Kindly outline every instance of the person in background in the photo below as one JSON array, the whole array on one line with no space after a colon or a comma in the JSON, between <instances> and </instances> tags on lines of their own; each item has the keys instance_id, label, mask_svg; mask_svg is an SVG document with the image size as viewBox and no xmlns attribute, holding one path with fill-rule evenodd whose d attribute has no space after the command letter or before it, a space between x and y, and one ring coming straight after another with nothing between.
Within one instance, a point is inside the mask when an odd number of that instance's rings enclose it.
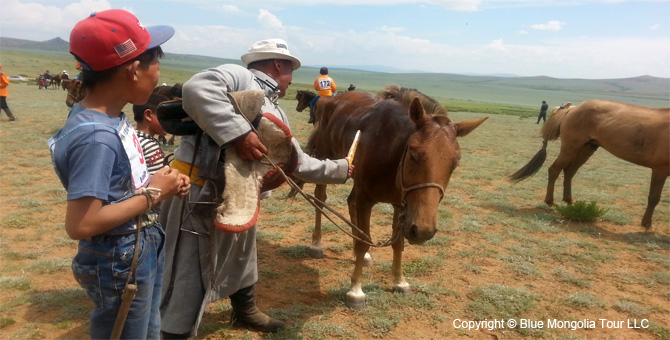
<instances>
[{"instance_id":1,"label":"person in background","mask_svg":"<svg viewBox=\"0 0 670 340\"><path fill-rule=\"evenodd\" d=\"M8 106L7 102L8 92L7 88L10 82L6 74L2 70L2 66L0 63L0 109L5 112L5 114L9 117L9 121L15 121L16 119Z\"/></svg>"},{"instance_id":2,"label":"person in background","mask_svg":"<svg viewBox=\"0 0 670 340\"><path fill-rule=\"evenodd\" d=\"M334 81L328 74L328 67L321 67L320 72L320 76L315 79L313 86L317 92L317 96L314 101L318 100L318 97L323 96L333 96L337 89L336 85ZM307 123L314 123L314 113L310 109L310 117Z\"/></svg>"},{"instance_id":3,"label":"person in background","mask_svg":"<svg viewBox=\"0 0 670 340\"><path fill-rule=\"evenodd\" d=\"M320 76L315 79L314 83L314 87L317 92L319 96L330 96L334 95L337 90L336 84L332 78L328 74L328 67L321 67L320 72Z\"/></svg>"},{"instance_id":4,"label":"person in background","mask_svg":"<svg viewBox=\"0 0 670 340\"><path fill-rule=\"evenodd\" d=\"M548 103L547 105L546 101L542 101L542 103L539 115L538 116L537 123L535 124L539 124L540 120L543 119L543 122L546 122L546 115L548 107Z\"/></svg>"},{"instance_id":5,"label":"person in background","mask_svg":"<svg viewBox=\"0 0 670 340\"><path fill-rule=\"evenodd\" d=\"M161 148L158 140L153 135L165 136L166 134L159 122L156 112L158 105L162 102L171 100L163 95L152 93L147 102L142 105L133 105L133 111L137 129L136 133L138 137L145 159L148 170L150 174L154 174L163 167L163 164L165 155Z\"/></svg>"},{"instance_id":6,"label":"person in background","mask_svg":"<svg viewBox=\"0 0 670 340\"><path fill-rule=\"evenodd\" d=\"M353 91L357 88L356 87L354 84L350 84L349 89L348 87L348 91Z\"/></svg>"},{"instance_id":7,"label":"person in background","mask_svg":"<svg viewBox=\"0 0 670 340\"><path fill-rule=\"evenodd\" d=\"M79 73L72 78L75 80L80 80L82 76L82 67L80 62L77 62L75 66L75 68L78 72Z\"/></svg>"},{"instance_id":8,"label":"person in background","mask_svg":"<svg viewBox=\"0 0 670 340\"><path fill-rule=\"evenodd\" d=\"M165 255L163 248L165 236L157 220L157 215L150 210L155 204L174 196L184 197L190 189L190 179L167 167L150 176L133 127L122 111L125 104L145 104L159 78L159 59L163 54L160 46L174 34L174 28L167 26L144 27L134 15L124 10L112 9L95 13L75 24L70 36L70 52L82 65L82 82L88 94L72 108L63 127L48 141L54 169L67 193L65 229L69 237L78 241L77 253L72 262L73 277L87 292L95 307L90 317L89 330L91 339L108 339L119 330L122 339L160 339L160 321L159 306ZM113 326L118 317L123 321L124 311L128 311L120 329ZM122 301L131 303L128 309L121 309ZM133 292L135 287L136 295L123 294Z\"/></svg>"},{"instance_id":9,"label":"person in background","mask_svg":"<svg viewBox=\"0 0 670 340\"><path fill-rule=\"evenodd\" d=\"M187 205L188 215L179 213L186 202L175 198L163 204L160 216L167 235L167 259L161 308L163 339L183 339L197 335L198 326L207 305L211 302L229 297L232 305L231 322L240 323L262 332L275 332L284 328L286 324L265 314L257 307L255 285L258 280L257 245L256 241L257 225L238 233L226 233L214 226L214 206L203 211L194 205ZM267 149L242 115L236 113L226 93L253 90L265 92L261 112L273 115L288 127L289 123L287 115L279 106L278 99L286 95L287 88L291 84L293 72L301 66L299 59L291 55L286 42L280 39L269 39L256 42L241 58L247 69L236 64L225 64L199 72L182 85L183 108L205 133L207 139L192 135L183 136L170 166L187 175L191 171L202 174L208 159L218 160L224 148L235 148L241 159L248 161L260 160ZM298 154L298 165L292 176L311 183L344 183L354 170L347 159L321 160L313 158L303 152L296 139L292 137L292 143ZM196 177L192 177L194 184L190 198L200 202L205 201L200 195L205 191ZM207 155L204 149L212 149L212 155Z\"/></svg>"}]
</instances>

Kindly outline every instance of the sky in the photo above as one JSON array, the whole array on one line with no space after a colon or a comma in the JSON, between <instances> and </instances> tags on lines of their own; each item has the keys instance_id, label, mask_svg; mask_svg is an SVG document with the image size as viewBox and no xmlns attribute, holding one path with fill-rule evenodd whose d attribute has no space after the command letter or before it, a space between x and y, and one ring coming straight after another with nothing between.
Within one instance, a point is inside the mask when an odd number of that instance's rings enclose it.
<instances>
[{"instance_id":1,"label":"sky","mask_svg":"<svg viewBox=\"0 0 670 340\"><path fill-rule=\"evenodd\" d=\"M92 12L113 8L125 9L136 15L144 26L169 25L175 27L176 35L162 46L165 52L237 59L256 41L271 38L285 39L291 53L308 66L348 67L397 72L425 72L482 75L548 76L558 78L609 79L647 75L670 78L670 0L329 0L159 0L1 0L0 5L0 36L4 37L42 41L59 37L67 41L73 26Z\"/></svg>"}]
</instances>

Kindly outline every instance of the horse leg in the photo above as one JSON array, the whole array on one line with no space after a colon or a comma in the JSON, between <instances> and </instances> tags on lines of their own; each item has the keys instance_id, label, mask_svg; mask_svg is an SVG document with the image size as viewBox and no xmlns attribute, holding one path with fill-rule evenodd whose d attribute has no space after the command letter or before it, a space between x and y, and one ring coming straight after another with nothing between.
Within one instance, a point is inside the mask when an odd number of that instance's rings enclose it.
<instances>
[{"instance_id":1,"label":"horse leg","mask_svg":"<svg viewBox=\"0 0 670 340\"><path fill-rule=\"evenodd\" d=\"M555 183L558 177L563 170L571 163L574 158L574 153L567 147L563 147L567 144L562 141L561 149L558 157L548 169L548 176L547 189L545 199L545 203L551 206L554 202L554 191Z\"/></svg>"},{"instance_id":2,"label":"horse leg","mask_svg":"<svg viewBox=\"0 0 670 340\"><path fill-rule=\"evenodd\" d=\"M563 201L569 204L573 203L571 192L571 185L572 179L578 170L593 154L598 148L598 146L590 143L585 145L579 150L577 152L573 160L564 170L564 178L563 197Z\"/></svg>"},{"instance_id":3,"label":"horse leg","mask_svg":"<svg viewBox=\"0 0 670 340\"><path fill-rule=\"evenodd\" d=\"M310 257L319 259L324 257L321 240L322 238L322 231L321 227L322 221L322 215L320 210L316 209L315 214L315 222L314 229L312 235L312 241L309 247L309 253ZM323 203L327 198L327 193L326 191L327 185L321 184L317 184L315 187L315 197ZM318 203L316 204L320 207L324 206Z\"/></svg>"},{"instance_id":4,"label":"horse leg","mask_svg":"<svg viewBox=\"0 0 670 340\"><path fill-rule=\"evenodd\" d=\"M649 194L648 199L648 204L644 215L640 224L648 231L652 228L652 216L655 209L660 200L663 188L666 180L670 173L670 170L667 166L662 168L653 168Z\"/></svg>"},{"instance_id":5,"label":"horse leg","mask_svg":"<svg viewBox=\"0 0 670 340\"><path fill-rule=\"evenodd\" d=\"M392 273L394 278L393 291L397 293L410 294L411 292L410 286L405 279L402 268L402 253L404 249L404 237L400 234L396 238L392 245L393 253ZM399 211L400 207L394 206L393 227L393 234L400 232Z\"/></svg>"},{"instance_id":6,"label":"horse leg","mask_svg":"<svg viewBox=\"0 0 670 340\"><path fill-rule=\"evenodd\" d=\"M351 279L351 286L345 297L345 305L349 308L355 310L360 310L364 309L366 304L365 300L366 298L362 288L362 272L365 260L365 255L368 251L370 246L367 243L354 239L355 263L355 267ZM352 221L360 231L352 230L354 235L362 239L370 239L369 225L372 206L370 203L353 202L352 196L350 193L349 202L350 213ZM355 192L352 189L352 194Z\"/></svg>"}]
</instances>

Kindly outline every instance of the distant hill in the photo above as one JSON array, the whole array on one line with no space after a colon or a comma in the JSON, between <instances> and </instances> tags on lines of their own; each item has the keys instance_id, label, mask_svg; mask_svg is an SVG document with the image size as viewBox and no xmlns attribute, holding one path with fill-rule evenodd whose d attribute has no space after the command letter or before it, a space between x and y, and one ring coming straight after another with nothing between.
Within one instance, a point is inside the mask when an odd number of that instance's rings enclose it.
<instances>
[{"instance_id":1,"label":"distant hill","mask_svg":"<svg viewBox=\"0 0 670 340\"><path fill-rule=\"evenodd\" d=\"M45 41L40 42L20 39L8 38L4 37L0 37L0 47L4 48L8 47L10 48L14 48L35 49L47 51L58 51L69 52L69 42L64 40L59 37Z\"/></svg>"},{"instance_id":2,"label":"distant hill","mask_svg":"<svg viewBox=\"0 0 670 340\"><path fill-rule=\"evenodd\" d=\"M340 91L344 90L352 83L360 90L375 92L390 84L395 84L416 89L443 102L469 101L504 104L534 108L539 108L541 101L546 100L552 108L566 102L578 103L592 99L605 99L625 102L648 107L670 107L670 79L646 76L618 79L562 79L543 76L529 77L521 77L502 74L491 76L417 72L413 73L398 73L398 69L382 72L370 70L361 70L362 66L328 67ZM0 37L0 48L4 51L9 51L50 56L50 65L44 65L38 60L30 61L18 56L23 71L16 68L15 72L30 76L37 74L45 69L69 69L73 68L72 57L69 53L69 43L59 38L40 42ZM167 53L161 61L161 68L175 70L173 76L177 82L182 82L198 71L226 63L242 64L239 59L229 59L196 55ZM293 73L293 89L312 89L312 84L318 73L318 67L303 66Z\"/></svg>"}]
</instances>

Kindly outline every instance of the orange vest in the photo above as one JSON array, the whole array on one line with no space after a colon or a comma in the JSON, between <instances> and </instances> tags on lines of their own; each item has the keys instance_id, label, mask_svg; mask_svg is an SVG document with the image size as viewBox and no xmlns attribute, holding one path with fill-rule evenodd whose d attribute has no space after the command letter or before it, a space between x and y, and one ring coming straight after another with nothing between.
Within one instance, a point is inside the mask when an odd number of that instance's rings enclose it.
<instances>
[{"instance_id":1,"label":"orange vest","mask_svg":"<svg viewBox=\"0 0 670 340\"><path fill-rule=\"evenodd\" d=\"M322 75L315 79L314 86L315 90L319 91L319 96L332 96L336 91L336 85L333 79L326 75Z\"/></svg>"},{"instance_id":2,"label":"orange vest","mask_svg":"<svg viewBox=\"0 0 670 340\"><path fill-rule=\"evenodd\" d=\"M5 73L0 71L0 96L5 97L9 96L8 95L7 87L9 84L9 80Z\"/></svg>"}]
</instances>

